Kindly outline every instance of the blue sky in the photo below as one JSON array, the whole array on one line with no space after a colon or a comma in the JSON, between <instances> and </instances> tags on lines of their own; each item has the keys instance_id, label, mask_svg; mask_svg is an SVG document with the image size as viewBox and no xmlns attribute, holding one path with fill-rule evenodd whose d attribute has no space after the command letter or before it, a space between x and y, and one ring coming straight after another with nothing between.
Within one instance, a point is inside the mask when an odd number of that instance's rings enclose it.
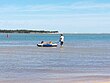
<instances>
[{"instance_id":1,"label":"blue sky","mask_svg":"<svg viewBox=\"0 0 110 83\"><path fill-rule=\"evenodd\" d=\"M0 0L0 29L24 29L43 30L58 30L59 32L72 33L78 32L79 33L110 33L110 0Z\"/></svg>"}]
</instances>

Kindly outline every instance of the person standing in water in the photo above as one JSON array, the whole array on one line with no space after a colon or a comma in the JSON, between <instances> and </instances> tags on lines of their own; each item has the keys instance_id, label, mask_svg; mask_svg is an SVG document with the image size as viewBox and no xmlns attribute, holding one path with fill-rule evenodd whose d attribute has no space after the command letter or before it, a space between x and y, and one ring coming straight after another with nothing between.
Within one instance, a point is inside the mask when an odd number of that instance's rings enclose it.
<instances>
[{"instance_id":1,"label":"person standing in water","mask_svg":"<svg viewBox=\"0 0 110 83\"><path fill-rule=\"evenodd\" d=\"M6 37L9 38L9 35L7 33Z\"/></svg>"},{"instance_id":2,"label":"person standing in water","mask_svg":"<svg viewBox=\"0 0 110 83\"><path fill-rule=\"evenodd\" d=\"M61 48L63 46L64 42L64 37L62 33L60 36L60 42Z\"/></svg>"}]
</instances>

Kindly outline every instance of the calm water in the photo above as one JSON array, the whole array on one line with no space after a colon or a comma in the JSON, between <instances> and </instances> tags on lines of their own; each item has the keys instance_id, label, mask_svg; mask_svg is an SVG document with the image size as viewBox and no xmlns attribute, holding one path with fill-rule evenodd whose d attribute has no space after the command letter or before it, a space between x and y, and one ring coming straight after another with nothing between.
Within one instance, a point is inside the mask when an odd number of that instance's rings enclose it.
<instances>
[{"instance_id":1,"label":"calm water","mask_svg":"<svg viewBox=\"0 0 110 83\"><path fill-rule=\"evenodd\" d=\"M55 34L8 34L8 36L7 38L7 34L0 34L0 46L35 46L36 44L41 42L42 41L49 41L58 42L59 40L59 36L61 35ZM106 35L102 34L83 34L85 35L77 34L72 35L74 34L66 34L64 35L65 37L65 44L66 42L65 46L69 46L78 45L81 47L82 46L87 46L85 47L89 46L93 46L98 47L96 46L102 47L100 46L104 47L103 46L107 47L105 46L109 47L110 45L110 34L104 34ZM86 45L87 44L89 45Z\"/></svg>"},{"instance_id":2,"label":"calm water","mask_svg":"<svg viewBox=\"0 0 110 83\"><path fill-rule=\"evenodd\" d=\"M7 39L6 35L8 34L0 34L0 79L13 79L34 78L39 79L58 78L72 78L77 80L77 77L83 76L105 76L110 78L110 50L110 35L104 34L106 35L95 35L97 34L91 35L82 35L78 34L74 35L70 34L65 34L65 41L63 49L58 46L57 48L39 48L35 45L38 43L43 40L45 41L49 41L58 42L59 38L59 35L53 34L52 35L48 34L9 34L9 36Z\"/></svg>"}]
</instances>

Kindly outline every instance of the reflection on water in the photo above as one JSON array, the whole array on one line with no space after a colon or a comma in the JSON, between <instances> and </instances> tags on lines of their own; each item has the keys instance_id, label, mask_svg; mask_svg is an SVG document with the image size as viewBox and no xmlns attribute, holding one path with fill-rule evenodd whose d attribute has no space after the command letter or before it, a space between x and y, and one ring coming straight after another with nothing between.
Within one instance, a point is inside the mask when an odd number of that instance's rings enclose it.
<instances>
[{"instance_id":1,"label":"reflection on water","mask_svg":"<svg viewBox=\"0 0 110 83\"><path fill-rule=\"evenodd\" d=\"M86 76L110 76L109 72L110 68L110 56L109 49L105 48L84 48L67 47L59 48L60 47L54 48L40 48L32 46L29 46L25 47L2 47L0 56L0 78L3 79L12 79L31 78L39 78L37 79L44 78L64 78L69 77Z\"/></svg>"}]
</instances>

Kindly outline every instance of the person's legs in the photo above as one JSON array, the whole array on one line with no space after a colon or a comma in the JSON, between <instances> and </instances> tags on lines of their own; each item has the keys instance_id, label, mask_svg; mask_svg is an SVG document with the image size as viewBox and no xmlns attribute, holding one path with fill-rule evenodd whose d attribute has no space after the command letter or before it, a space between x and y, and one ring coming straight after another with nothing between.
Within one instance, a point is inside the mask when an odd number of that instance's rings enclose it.
<instances>
[{"instance_id":1,"label":"person's legs","mask_svg":"<svg viewBox=\"0 0 110 83\"><path fill-rule=\"evenodd\" d=\"M63 42L61 42L60 45L63 46Z\"/></svg>"}]
</instances>

